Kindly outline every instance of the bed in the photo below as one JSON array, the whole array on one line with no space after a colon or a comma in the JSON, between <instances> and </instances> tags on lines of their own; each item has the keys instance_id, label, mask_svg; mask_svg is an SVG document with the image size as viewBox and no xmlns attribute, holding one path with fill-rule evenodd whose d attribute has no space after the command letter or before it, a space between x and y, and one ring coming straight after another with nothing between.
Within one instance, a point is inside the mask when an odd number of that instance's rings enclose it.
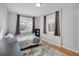
<instances>
[{"instance_id":1,"label":"bed","mask_svg":"<svg viewBox=\"0 0 79 59\"><path fill-rule=\"evenodd\" d=\"M38 43L37 41L39 41L39 38L33 35L19 35L15 37L16 37L21 49L24 49L25 48L33 45L37 45ZM38 40L36 41L36 40ZM36 42L35 41L36 41Z\"/></svg>"}]
</instances>

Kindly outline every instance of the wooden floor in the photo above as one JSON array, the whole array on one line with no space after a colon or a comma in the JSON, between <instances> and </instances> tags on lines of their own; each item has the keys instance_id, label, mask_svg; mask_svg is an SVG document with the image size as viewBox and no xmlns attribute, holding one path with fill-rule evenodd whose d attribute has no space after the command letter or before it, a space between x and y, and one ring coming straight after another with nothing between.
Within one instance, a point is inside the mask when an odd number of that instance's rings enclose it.
<instances>
[{"instance_id":1,"label":"wooden floor","mask_svg":"<svg viewBox=\"0 0 79 59\"><path fill-rule=\"evenodd\" d=\"M54 48L59 51L60 51L66 55L71 56L79 56L79 53L72 51L63 47L60 47L53 44L51 44L43 40L41 40L41 44L43 44L47 45L52 48Z\"/></svg>"}]
</instances>

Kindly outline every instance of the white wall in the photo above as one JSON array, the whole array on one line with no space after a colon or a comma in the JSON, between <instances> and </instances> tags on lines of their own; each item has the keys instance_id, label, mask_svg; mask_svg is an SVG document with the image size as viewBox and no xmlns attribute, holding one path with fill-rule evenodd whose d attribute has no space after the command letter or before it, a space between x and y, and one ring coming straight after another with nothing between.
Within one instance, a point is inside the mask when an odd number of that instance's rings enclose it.
<instances>
[{"instance_id":1,"label":"white wall","mask_svg":"<svg viewBox=\"0 0 79 59\"><path fill-rule=\"evenodd\" d=\"M77 9L75 5L68 5L70 6L65 6L64 8L64 6L59 9L62 9L62 43L64 47L74 50L77 50L78 46L78 44L77 40L78 42L77 37ZM45 40L49 41L47 42L56 43L58 45L62 44L61 43L61 38L60 37L56 37L50 34L44 34L42 33L43 31L43 17L41 17L41 22L42 24L40 26L41 31L42 31L41 34L42 38L50 38Z\"/></svg>"},{"instance_id":2,"label":"white wall","mask_svg":"<svg viewBox=\"0 0 79 59\"><path fill-rule=\"evenodd\" d=\"M8 12L6 7L5 4L0 4L0 32L2 28L4 31L3 35L4 34L5 34L7 30L7 14Z\"/></svg>"},{"instance_id":3,"label":"white wall","mask_svg":"<svg viewBox=\"0 0 79 59\"><path fill-rule=\"evenodd\" d=\"M17 16L18 15L14 13L8 12L8 32L12 33L13 35L15 33L16 29Z\"/></svg>"}]
</instances>

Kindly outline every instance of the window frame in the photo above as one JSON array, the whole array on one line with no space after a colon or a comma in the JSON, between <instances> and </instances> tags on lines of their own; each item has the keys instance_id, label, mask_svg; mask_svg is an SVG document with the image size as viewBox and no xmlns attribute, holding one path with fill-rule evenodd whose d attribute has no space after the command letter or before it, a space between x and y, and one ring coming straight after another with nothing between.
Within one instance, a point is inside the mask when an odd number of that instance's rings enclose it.
<instances>
[{"instance_id":1,"label":"window frame","mask_svg":"<svg viewBox=\"0 0 79 59\"><path fill-rule=\"evenodd\" d=\"M46 31L48 34L54 34L54 31L55 31L55 18L56 18L55 13L52 13L52 14L46 16ZM49 31L49 29L53 29L53 31ZM53 27L51 25L54 23ZM48 27L50 23L50 28ZM50 20L50 17L52 17L51 20ZM54 19L54 22L53 19ZM54 27L54 29L53 28ZM49 20L50 20L50 21ZM49 22L48 22L49 21ZM52 27L52 28L51 28Z\"/></svg>"},{"instance_id":2,"label":"window frame","mask_svg":"<svg viewBox=\"0 0 79 59\"><path fill-rule=\"evenodd\" d=\"M21 17L26 18L26 19L24 19L24 22L25 20L30 19L32 21L31 24L33 24L33 20L32 17L20 16L20 27L21 27L21 21L22 21ZM21 28L20 29L21 34L24 34L24 33L32 33L32 27L33 25L31 25L31 31L26 30L26 27L24 31L21 31ZM29 20L25 22L28 22ZM31 18L31 19L30 18ZM26 25L26 24L25 24Z\"/></svg>"}]
</instances>

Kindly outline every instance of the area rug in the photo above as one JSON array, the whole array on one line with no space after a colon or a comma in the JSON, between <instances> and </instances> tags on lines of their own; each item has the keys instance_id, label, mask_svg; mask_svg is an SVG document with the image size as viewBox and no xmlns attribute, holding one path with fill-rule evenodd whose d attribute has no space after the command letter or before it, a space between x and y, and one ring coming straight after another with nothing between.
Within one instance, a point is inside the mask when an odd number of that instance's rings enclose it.
<instances>
[{"instance_id":1,"label":"area rug","mask_svg":"<svg viewBox=\"0 0 79 59\"><path fill-rule=\"evenodd\" d=\"M21 51L23 56L64 56L64 53L61 52L56 50L53 48L48 48L50 47L43 45L38 46L33 48L27 49Z\"/></svg>"}]
</instances>

